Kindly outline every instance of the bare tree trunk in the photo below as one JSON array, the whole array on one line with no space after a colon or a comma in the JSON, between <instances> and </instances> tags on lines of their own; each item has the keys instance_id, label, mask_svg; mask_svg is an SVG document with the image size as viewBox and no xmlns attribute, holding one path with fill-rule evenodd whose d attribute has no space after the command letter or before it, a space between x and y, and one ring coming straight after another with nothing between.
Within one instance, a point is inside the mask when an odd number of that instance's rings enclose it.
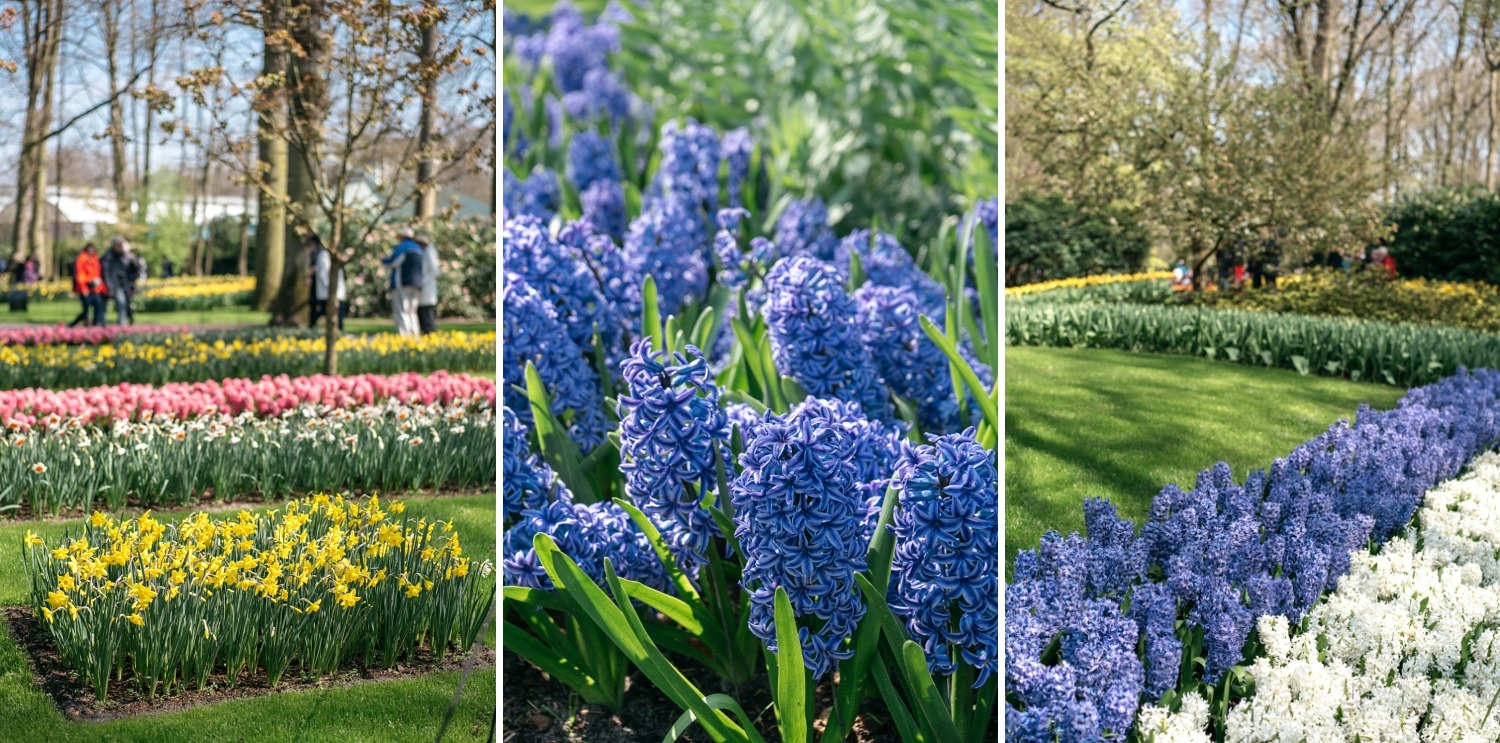
<instances>
[{"instance_id":1,"label":"bare tree trunk","mask_svg":"<svg viewBox=\"0 0 1500 743\"><path fill-rule=\"evenodd\" d=\"M323 128L329 105L326 84L323 78L329 43L321 29L325 11L323 0L299 0L294 6L294 15L290 18L292 37L301 52L292 61L289 73L292 83L290 93L291 129L295 134L289 144L288 199L294 218L288 222L287 240L297 248L287 251L294 257L286 263L283 282L273 314L273 320L305 327L311 294L309 262L301 244L302 230L311 229L319 207L313 169L321 159ZM330 243L334 244L340 238L330 235Z\"/></svg>"},{"instance_id":2,"label":"bare tree trunk","mask_svg":"<svg viewBox=\"0 0 1500 743\"><path fill-rule=\"evenodd\" d=\"M422 105L418 144L421 157L418 164L417 177L420 198L416 206L417 222L428 226L437 213L437 188L433 181L437 168L435 149L436 145L436 122L438 111L437 59L438 49L438 26L442 11L434 0L424 0L423 5L427 15L426 24L423 28L423 40L421 53Z\"/></svg>"},{"instance_id":3,"label":"bare tree trunk","mask_svg":"<svg viewBox=\"0 0 1500 743\"><path fill-rule=\"evenodd\" d=\"M154 115L154 106L148 101L146 105L144 127L142 135L141 210L142 223L148 219L149 206L152 202L151 189L151 158ZM160 37L160 13L159 0L151 0L148 39L147 44L148 66L148 86L154 87Z\"/></svg>"},{"instance_id":4,"label":"bare tree trunk","mask_svg":"<svg viewBox=\"0 0 1500 743\"><path fill-rule=\"evenodd\" d=\"M1497 124L1500 124L1500 98L1496 98L1500 90L1500 67L1490 66L1488 70L1488 123L1484 180L1484 185L1487 190L1494 190L1497 165L1500 165L1500 152L1496 151L1497 141Z\"/></svg>"},{"instance_id":5,"label":"bare tree trunk","mask_svg":"<svg viewBox=\"0 0 1500 743\"><path fill-rule=\"evenodd\" d=\"M101 7L106 60L110 95L108 136L110 141L111 163L111 179L116 202L117 223L123 225L130 220L131 209L129 189L127 181L126 142L124 119L124 102L120 94L118 57L120 9L119 0L103 0Z\"/></svg>"},{"instance_id":6,"label":"bare tree trunk","mask_svg":"<svg viewBox=\"0 0 1500 743\"><path fill-rule=\"evenodd\" d=\"M256 283L255 308L262 311L270 309L279 292L284 272L288 149L286 141L281 133L286 113L284 88L277 86L263 92L262 99L258 101L259 157L264 182L258 190L258 217L256 239ZM267 77L282 78L287 70L287 52L282 44L270 42L281 30L285 22L285 8L279 1L273 0L266 11L270 14L263 56L263 74Z\"/></svg>"},{"instance_id":7,"label":"bare tree trunk","mask_svg":"<svg viewBox=\"0 0 1500 743\"><path fill-rule=\"evenodd\" d=\"M1440 185L1449 185L1455 181L1454 166L1455 153L1459 133L1458 88L1465 59L1464 52L1468 28L1467 17L1468 3L1457 3L1456 43L1455 50L1446 79L1448 84L1448 93L1446 103L1447 117L1439 179Z\"/></svg>"},{"instance_id":8,"label":"bare tree trunk","mask_svg":"<svg viewBox=\"0 0 1500 743\"><path fill-rule=\"evenodd\" d=\"M18 255L30 253L45 271L46 264L46 229L42 209L45 199L46 173L46 137L51 126L55 76L63 27L64 0L37 0L23 10L24 53L27 72L27 106L20 149L15 220L12 229L12 243Z\"/></svg>"}]
</instances>

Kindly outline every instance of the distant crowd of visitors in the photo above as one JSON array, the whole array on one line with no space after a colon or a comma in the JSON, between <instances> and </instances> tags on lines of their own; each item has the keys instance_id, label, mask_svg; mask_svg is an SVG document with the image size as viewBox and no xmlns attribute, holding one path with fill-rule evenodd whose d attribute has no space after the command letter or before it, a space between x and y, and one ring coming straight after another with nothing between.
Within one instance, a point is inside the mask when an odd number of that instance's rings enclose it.
<instances>
[{"instance_id":1,"label":"distant crowd of visitors","mask_svg":"<svg viewBox=\"0 0 1500 743\"><path fill-rule=\"evenodd\" d=\"M1215 285L1222 290L1245 288L1275 288L1282 264L1282 252L1279 242L1274 238L1269 238L1253 251L1242 241L1236 241L1220 249L1215 256ZM1317 255L1297 268L1319 267L1347 271L1382 270L1392 277L1396 276L1396 261L1382 245L1360 251L1357 257L1351 259L1341 250L1333 250ZM1173 265L1173 285L1179 288L1191 288L1194 284L1194 269L1182 258Z\"/></svg>"},{"instance_id":2,"label":"distant crowd of visitors","mask_svg":"<svg viewBox=\"0 0 1500 743\"><path fill-rule=\"evenodd\" d=\"M69 326L84 324L106 325L108 308L112 300L118 325L134 324L134 299L142 279L148 275L148 266L123 237L114 237L110 249L101 255L92 241L85 245L68 268L72 276L74 291L80 299L81 311ZM427 234L407 227L397 231L398 242L391 254L380 260L389 270L388 291L397 332L412 338L437 331L438 281L440 265L436 247ZM349 308L345 271L341 265L334 279L332 257L318 234L312 234L304 244L311 267L310 325L315 325L327 315L330 288L334 296L338 327L342 332ZM12 309L16 309L15 296L21 296L21 311L25 308L26 287L41 280L36 261L24 254L11 264L0 257L0 273L11 276ZM168 258L161 263L161 278L169 278L176 274L174 263Z\"/></svg>"}]
</instances>

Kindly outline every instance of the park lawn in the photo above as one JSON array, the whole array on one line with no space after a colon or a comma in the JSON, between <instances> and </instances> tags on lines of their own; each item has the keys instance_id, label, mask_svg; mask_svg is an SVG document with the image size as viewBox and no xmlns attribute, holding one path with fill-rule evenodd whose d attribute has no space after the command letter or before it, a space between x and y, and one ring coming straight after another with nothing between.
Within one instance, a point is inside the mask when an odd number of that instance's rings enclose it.
<instances>
[{"instance_id":1,"label":"park lawn","mask_svg":"<svg viewBox=\"0 0 1500 743\"><path fill-rule=\"evenodd\" d=\"M1105 350L1008 347L1005 352L1005 526L1007 575L1017 550L1035 547L1045 531L1083 532L1083 499L1098 496L1112 500L1122 516L1140 525L1149 511L1150 501L1168 482L1191 488L1198 472L1222 460L1232 465L1237 482L1252 470L1264 468L1339 419L1352 417L1361 402L1378 409L1390 408L1404 393L1404 389L1191 358Z\"/></svg>"},{"instance_id":2,"label":"park lawn","mask_svg":"<svg viewBox=\"0 0 1500 743\"><path fill-rule=\"evenodd\" d=\"M137 312L137 323L143 325L177 325L246 326L263 327L269 322L270 314L241 306L203 310L160 312ZM26 313L0 312L0 325L15 323L50 325L70 323L79 311L78 301L70 299L31 303ZM352 333L395 332L394 321L389 317L350 318L345 321L346 331ZM438 329L471 332L494 332L496 325L495 320L440 320ZM113 321L114 313L111 308L107 317Z\"/></svg>"},{"instance_id":3,"label":"park lawn","mask_svg":"<svg viewBox=\"0 0 1500 743\"><path fill-rule=\"evenodd\" d=\"M0 741L46 741L50 743L191 741L195 743L236 742L336 741L354 743L402 743L434 739L462 672L445 672L412 678L309 691L285 692L214 704L177 712L144 715L103 723L68 722L35 683L27 660L6 629L0 633ZM494 559L496 512L494 495L405 498L410 515L453 522L469 555L477 560ZM82 522L72 521L16 521L0 524L0 606L26 603L26 579L20 553L23 535L29 528L51 542ZM495 668L475 667L444 741L488 741L495 712ZM177 511L158 515L162 521L177 521L191 512ZM494 647L493 627L485 642Z\"/></svg>"}]
</instances>

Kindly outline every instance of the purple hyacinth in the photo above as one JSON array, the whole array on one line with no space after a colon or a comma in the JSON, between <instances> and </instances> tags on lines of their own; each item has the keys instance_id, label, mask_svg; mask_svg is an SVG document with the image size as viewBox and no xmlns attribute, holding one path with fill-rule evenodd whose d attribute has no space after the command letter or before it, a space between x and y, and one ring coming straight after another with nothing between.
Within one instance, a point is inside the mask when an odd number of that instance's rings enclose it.
<instances>
[{"instance_id":1,"label":"purple hyacinth","mask_svg":"<svg viewBox=\"0 0 1500 743\"><path fill-rule=\"evenodd\" d=\"M610 55L620 50L620 36L618 27L608 23L586 25L581 13L564 0L554 9L551 27L546 38L546 53L552 62L555 81L558 89L564 94L583 90L588 71L608 67Z\"/></svg>"},{"instance_id":2,"label":"purple hyacinth","mask_svg":"<svg viewBox=\"0 0 1500 743\"><path fill-rule=\"evenodd\" d=\"M1039 552L1023 552L1016 558L1015 581L1007 587L1007 690L1007 735L1014 740L1093 739L1110 727L1100 707L1079 702L1100 694L1114 676L1095 668L1080 674L1041 656L1053 638L1063 637L1063 659L1069 658L1065 628L1088 625L1091 611L1105 614L1128 599L1136 630L1113 637L1113 649L1099 648L1098 657L1127 652L1145 668L1147 699L1154 700L1176 686L1184 638L1175 627L1201 634L1206 661L1202 680L1213 684L1243 659L1242 649L1258 617L1283 615L1294 624L1349 570L1351 552L1388 539L1408 523L1428 489L1457 474L1474 455L1500 442L1500 372L1460 372L1452 377L1411 391L1391 411L1360 410L1354 423L1339 422L1265 469L1252 472L1241 485L1223 462L1200 473L1191 491L1169 484L1153 501L1149 518L1134 541L1128 524L1100 503L1087 504L1089 538L1047 536Z\"/></svg>"},{"instance_id":3,"label":"purple hyacinth","mask_svg":"<svg viewBox=\"0 0 1500 743\"><path fill-rule=\"evenodd\" d=\"M894 476L906 431L901 425L866 418L857 402L811 397L792 407L792 412L818 420L824 426L840 428L854 439L852 458L856 470L855 481L863 503L862 520L862 544L867 545L874 534L885 493Z\"/></svg>"},{"instance_id":4,"label":"purple hyacinth","mask_svg":"<svg viewBox=\"0 0 1500 743\"><path fill-rule=\"evenodd\" d=\"M911 402L922 427L929 432L948 433L959 427L959 407L946 354L924 333L918 321L923 311L919 301L909 288L866 284L855 293L854 298L858 308L862 340L870 352L880 376L893 393Z\"/></svg>"},{"instance_id":5,"label":"purple hyacinth","mask_svg":"<svg viewBox=\"0 0 1500 743\"><path fill-rule=\"evenodd\" d=\"M502 524L518 516L525 510L537 508L567 493L567 489L542 458L532 453L527 436L527 428L508 406L502 406L503 425L502 430L503 468L504 475Z\"/></svg>"},{"instance_id":6,"label":"purple hyacinth","mask_svg":"<svg viewBox=\"0 0 1500 743\"><path fill-rule=\"evenodd\" d=\"M821 678L840 660L852 657L853 649L844 646L866 609L853 576L866 569L862 519L864 507L853 459L856 441L840 427L824 425L815 408L800 408L785 416L767 415L739 459L742 470L731 486L737 537L746 560L741 579L751 602L749 629L775 652L777 648L774 621L774 600L776 588L786 589L794 613L800 618L821 620L821 627L806 625L799 628L804 664Z\"/></svg>"},{"instance_id":7,"label":"purple hyacinth","mask_svg":"<svg viewBox=\"0 0 1500 743\"><path fill-rule=\"evenodd\" d=\"M504 372L504 404L512 409L521 422L530 425L533 419L525 389L524 368L528 362L534 364L549 396L553 413L568 426L570 434L586 452L603 441L607 424L603 413L603 398L595 370L559 321L554 306L532 288L520 274L506 271L503 282L503 321L502 356Z\"/></svg>"},{"instance_id":8,"label":"purple hyacinth","mask_svg":"<svg viewBox=\"0 0 1500 743\"><path fill-rule=\"evenodd\" d=\"M763 418L763 414L758 412L749 405L741 403L729 403L724 406L731 430L736 428L740 431L741 440L747 444L755 435Z\"/></svg>"},{"instance_id":9,"label":"purple hyacinth","mask_svg":"<svg viewBox=\"0 0 1500 743\"><path fill-rule=\"evenodd\" d=\"M709 267L706 255L711 246L706 226L695 210L676 199L658 199L632 222L626 237L626 250L641 267L642 275L651 275L655 280L663 316L673 314L685 303L702 299L707 292Z\"/></svg>"},{"instance_id":10,"label":"purple hyacinth","mask_svg":"<svg viewBox=\"0 0 1500 743\"><path fill-rule=\"evenodd\" d=\"M750 175L751 161L755 143L747 128L742 127L725 132L722 142L722 152L724 161L728 164L727 179L728 201L730 206L737 207L744 205L742 191Z\"/></svg>"},{"instance_id":11,"label":"purple hyacinth","mask_svg":"<svg viewBox=\"0 0 1500 743\"><path fill-rule=\"evenodd\" d=\"M561 203L561 191L555 174L543 168L539 168L523 181L519 180L507 170L505 174L505 207L507 215L512 217L531 216L545 222L550 221L557 211Z\"/></svg>"},{"instance_id":12,"label":"purple hyacinth","mask_svg":"<svg viewBox=\"0 0 1500 743\"><path fill-rule=\"evenodd\" d=\"M1036 551L1023 551L1016 557L1013 581L1006 586L1005 711L1006 740L1041 743L1045 741L1099 741L1111 737L1123 739L1131 729L1144 683L1144 670L1135 650L1138 633L1136 622L1120 613L1118 603L1087 596L1088 550L1084 540L1076 534L1065 538L1049 531Z\"/></svg>"},{"instance_id":13,"label":"purple hyacinth","mask_svg":"<svg viewBox=\"0 0 1500 743\"><path fill-rule=\"evenodd\" d=\"M828 224L828 214L822 199L791 200L778 218L773 239L786 256L807 255L825 261L833 261L838 242Z\"/></svg>"},{"instance_id":14,"label":"purple hyacinth","mask_svg":"<svg viewBox=\"0 0 1500 743\"><path fill-rule=\"evenodd\" d=\"M674 198L695 209L703 209L711 213L718 207L718 177L721 155L719 138L714 130L690 117L681 124L675 120L663 124L659 145L661 156L653 190L663 198Z\"/></svg>"},{"instance_id":15,"label":"purple hyacinth","mask_svg":"<svg viewBox=\"0 0 1500 743\"><path fill-rule=\"evenodd\" d=\"M627 219L624 192L623 188L619 182L610 180L596 180L583 190L580 196L584 220L589 222L600 232L617 239L621 238L625 235Z\"/></svg>"},{"instance_id":16,"label":"purple hyacinth","mask_svg":"<svg viewBox=\"0 0 1500 743\"><path fill-rule=\"evenodd\" d=\"M813 396L855 401L861 405L867 417L884 420L889 417L888 391L880 380L870 353L861 340L857 309L854 302L845 291L842 280L831 265L807 256L795 256L777 263L767 275L764 313L768 325L775 365L779 373L794 379Z\"/></svg>"},{"instance_id":17,"label":"purple hyacinth","mask_svg":"<svg viewBox=\"0 0 1500 743\"><path fill-rule=\"evenodd\" d=\"M566 249L571 260L583 267L580 272L586 274L597 305L597 328L599 343L609 368L616 369L626 350L625 345L636 320L641 314L640 269L608 234L601 233L587 220L577 220L562 226L557 239L558 245ZM586 348L594 345L591 338L579 347Z\"/></svg>"},{"instance_id":18,"label":"purple hyacinth","mask_svg":"<svg viewBox=\"0 0 1500 743\"><path fill-rule=\"evenodd\" d=\"M633 97L616 72L603 68L594 68L585 73L583 89L563 94L563 106L569 116L576 121L587 122L599 119L607 119L612 126L630 115Z\"/></svg>"},{"instance_id":19,"label":"purple hyacinth","mask_svg":"<svg viewBox=\"0 0 1500 743\"><path fill-rule=\"evenodd\" d=\"M906 287L920 300L921 313L937 319L943 312L946 304L946 292L942 285L920 269L905 249L891 236L883 232L861 229L853 232L840 241L835 250L835 263L846 277L849 273L852 254L857 254L869 284Z\"/></svg>"},{"instance_id":20,"label":"purple hyacinth","mask_svg":"<svg viewBox=\"0 0 1500 743\"><path fill-rule=\"evenodd\" d=\"M904 621L910 637L923 647L933 673L952 674L957 667L950 647L979 672L973 686L980 687L997 671L999 660L999 545L998 478L994 452L977 443L971 430L947 436L929 435L931 446L904 445L894 478L900 501L892 523L895 545L889 594L891 609Z\"/></svg>"},{"instance_id":21,"label":"purple hyacinth","mask_svg":"<svg viewBox=\"0 0 1500 743\"><path fill-rule=\"evenodd\" d=\"M974 204L971 217L976 227L984 230L987 234L991 251L995 253L998 259L999 243L999 218L1000 214L998 198L993 196L987 199L979 199Z\"/></svg>"},{"instance_id":22,"label":"purple hyacinth","mask_svg":"<svg viewBox=\"0 0 1500 743\"><path fill-rule=\"evenodd\" d=\"M622 179L621 169L616 157L613 143L599 134L589 131L574 135L568 147L567 160L567 170L568 176L578 190L582 191L597 180L618 181Z\"/></svg>"},{"instance_id":23,"label":"purple hyacinth","mask_svg":"<svg viewBox=\"0 0 1500 743\"><path fill-rule=\"evenodd\" d=\"M601 296L598 280L587 264L568 247L553 239L542 222L533 217L524 216L508 220L502 230L502 244L506 269L520 275L552 304L570 339L580 348L590 348L596 328L607 334L618 319L609 315L609 308Z\"/></svg>"},{"instance_id":24,"label":"purple hyacinth","mask_svg":"<svg viewBox=\"0 0 1500 743\"><path fill-rule=\"evenodd\" d=\"M628 390L618 401L620 444L626 493L662 532L662 536L684 570L693 575L707 560L706 553L710 540L719 533L702 501L710 493L723 497L717 490L718 462L728 467L729 418L719 404L720 392L701 353L689 345L686 354L653 352L649 338L636 341L620 369Z\"/></svg>"},{"instance_id":25,"label":"purple hyacinth","mask_svg":"<svg viewBox=\"0 0 1500 743\"><path fill-rule=\"evenodd\" d=\"M665 569L649 542L623 510L612 502L583 505L573 503L571 496L563 496L540 507L526 510L521 521L506 531L503 541L502 567L505 585L551 590L553 586L534 550L534 537L544 532L555 540L560 551L572 558L595 583L604 586L606 582L604 560L609 559L620 577L640 582L662 591L670 590Z\"/></svg>"}]
</instances>

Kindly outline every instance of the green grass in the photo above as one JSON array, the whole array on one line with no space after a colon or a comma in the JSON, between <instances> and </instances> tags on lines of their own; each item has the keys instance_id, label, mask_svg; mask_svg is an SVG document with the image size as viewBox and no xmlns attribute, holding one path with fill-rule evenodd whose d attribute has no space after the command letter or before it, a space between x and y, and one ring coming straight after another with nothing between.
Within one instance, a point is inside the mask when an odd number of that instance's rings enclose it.
<instances>
[{"instance_id":1,"label":"green grass","mask_svg":"<svg viewBox=\"0 0 1500 743\"><path fill-rule=\"evenodd\" d=\"M7 630L0 634L0 741L92 742L227 741L335 741L402 743L433 740L462 673L448 672L413 678L310 691L286 692L210 705L179 712L145 715L104 723L77 723L66 721L35 683L25 657ZM453 497L407 497L410 514L453 522L470 557L494 560L496 507L493 494ZM22 537L28 528L52 542L70 528L79 529L79 521L0 523L0 605L24 604L26 580L20 557ZM444 741L487 741L495 711L495 669L475 668ZM183 518L190 512L182 511L160 517L166 522ZM493 631L487 641L493 646Z\"/></svg>"},{"instance_id":2,"label":"green grass","mask_svg":"<svg viewBox=\"0 0 1500 743\"><path fill-rule=\"evenodd\" d=\"M269 321L271 313L255 311L245 306L209 310L161 312L137 312L137 323L143 325L230 325L265 326ZM77 300L55 300L46 302L32 302L25 313L0 312L0 324L18 323L52 325L70 323L78 313L79 307ZM394 320L386 317L356 318L346 318L346 331L352 333L395 332ZM458 320L439 323L439 329L475 332L495 331L495 320ZM113 321L114 313L112 308L106 317Z\"/></svg>"},{"instance_id":3,"label":"green grass","mask_svg":"<svg viewBox=\"0 0 1500 743\"><path fill-rule=\"evenodd\" d=\"M1110 498L1123 516L1141 524L1153 498L1168 482L1190 487L1198 472L1222 460L1232 465L1237 480L1255 469L1263 468L1341 418L1351 418L1360 403L1389 409L1405 392L1397 388L1191 358L1102 350L1007 347L1005 356L1005 502L1007 571L1018 549L1035 547L1043 533L1052 528L1064 534L1083 530L1082 501L1089 496Z\"/></svg>"}]
</instances>

